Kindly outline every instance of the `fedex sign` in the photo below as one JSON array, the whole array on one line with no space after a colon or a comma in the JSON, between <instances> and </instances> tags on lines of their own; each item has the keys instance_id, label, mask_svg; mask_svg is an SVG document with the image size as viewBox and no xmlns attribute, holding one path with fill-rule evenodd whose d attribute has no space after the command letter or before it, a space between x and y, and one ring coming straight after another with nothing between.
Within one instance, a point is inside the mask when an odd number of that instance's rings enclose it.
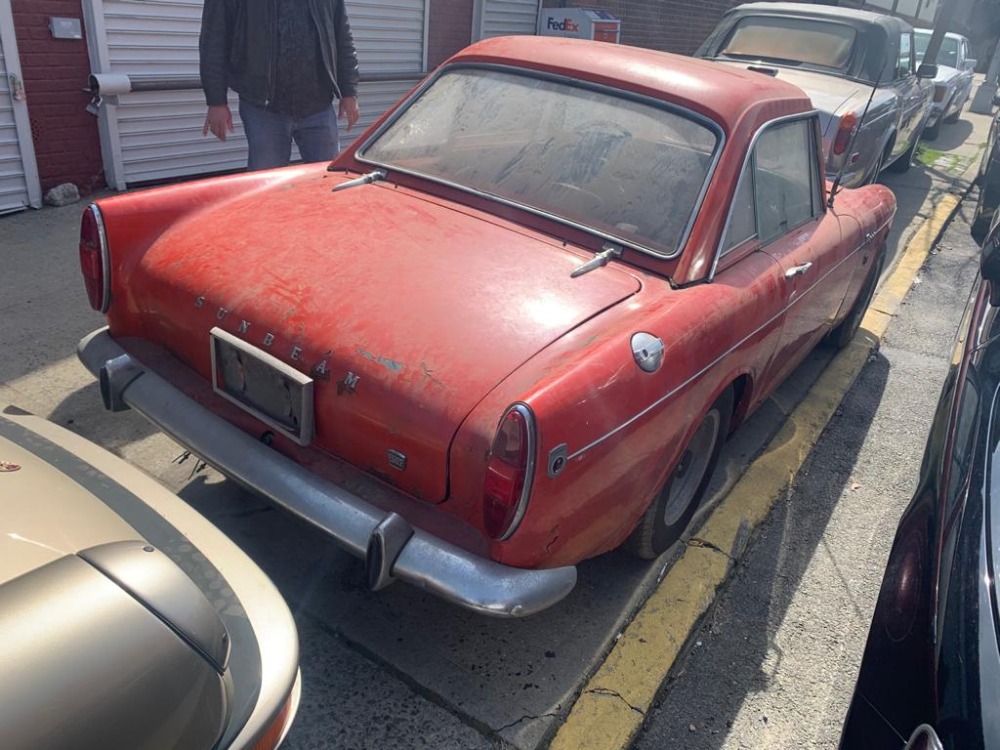
<instances>
[{"instance_id":1,"label":"fedex sign","mask_svg":"<svg viewBox=\"0 0 1000 750\"><path fill-rule=\"evenodd\" d=\"M551 16L547 18L547 28L552 30L575 33L579 33L579 24L568 17L561 20L559 20Z\"/></svg>"},{"instance_id":2,"label":"fedex sign","mask_svg":"<svg viewBox=\"0 0 1000 750\"><path fill-rule=\"evenodd\" d=\"M536 31L542 35L604 41L615 43L619 42L620 21L607 11L591 8L543 8L538 15Z\"/></svg>"}]
</instances>

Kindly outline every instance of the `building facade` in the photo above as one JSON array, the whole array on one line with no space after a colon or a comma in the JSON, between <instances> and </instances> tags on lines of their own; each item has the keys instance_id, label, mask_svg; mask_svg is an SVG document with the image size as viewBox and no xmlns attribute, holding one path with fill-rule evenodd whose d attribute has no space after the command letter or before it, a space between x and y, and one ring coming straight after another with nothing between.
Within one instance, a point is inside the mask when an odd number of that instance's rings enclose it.
<instances>
[{"instance_id":1,"label":"building facade","mask_svg":"<svg viewBox=\"0 0 1000 750\"><path fill-rule=\"evenodd\" d=\"M105 186L120 189L162 181L241 169L245 164L245 143L241 128L224 143L202 135L205 107L198 79L198 44L202 0L0 0L0 212L40 205L42 192L60 183L73 182L83 194ZM391 3L345 0L361 63L361 128L373 121L446 57L475 40L499 35L535 33L541 0L395 0ZM544 0L550 6L598 5L621 19L621 43L691 54L736 0L602 0L598 2ZM128 86L95 97L86 91L90 74L127 77Z\"/></svg>"}]
</instances>

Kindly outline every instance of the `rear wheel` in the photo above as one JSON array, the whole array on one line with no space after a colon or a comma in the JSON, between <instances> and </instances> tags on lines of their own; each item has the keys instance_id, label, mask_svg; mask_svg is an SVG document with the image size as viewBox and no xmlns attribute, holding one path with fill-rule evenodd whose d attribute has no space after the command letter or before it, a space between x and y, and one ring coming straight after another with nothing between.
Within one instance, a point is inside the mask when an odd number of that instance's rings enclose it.
<instances>
[{"instance_id":1,"label":"rear wheel","mask_svg":"<svg viewBox=\"0 0 1000 750\"><path fill-rule=\"evenodd\" d=\"M915 155L916 149L920 138L915 135L910 146L905 153L900 156L886 168L897 173L905 173L911 168Z\"/></svg>"},{"instance_id":2,"label":"rear wheel","mask_svg":"<svg viewBox=\"0 0 1000 750\"><path fill-rule=\"evenodd\" d=\"M929 141L936 140L940 132L941 121L940 119L932 126L926 126L923 131L922 138Z\"/></svg>"},{"instance_id":3,"label":"rear wheel","mask_svg":"<svg viewBox=\"0 0 1000 750\"><path fill-rule=\"evenodd\" d=\"M694 515L709 483L731 423L734 397L732 388L727 388L707 412L660 491L622 547L630 553L644 559L653 559L668 549L679 539Z\"/></svg>"},{"instance_id":4,"label":"rear wheel","mask_svg":"<svg viewBox=\"0 0 1000 750\"><path fill-rule=\"evenodd\" d=\"M827 334L826 341L837 350L845 348L854 338L873 297L884 265L885 257L885 248L883 247L878 254L877 259L869 273L864 286L851 308L849 313L838 325Z\"/></svg>"}]
</instances>

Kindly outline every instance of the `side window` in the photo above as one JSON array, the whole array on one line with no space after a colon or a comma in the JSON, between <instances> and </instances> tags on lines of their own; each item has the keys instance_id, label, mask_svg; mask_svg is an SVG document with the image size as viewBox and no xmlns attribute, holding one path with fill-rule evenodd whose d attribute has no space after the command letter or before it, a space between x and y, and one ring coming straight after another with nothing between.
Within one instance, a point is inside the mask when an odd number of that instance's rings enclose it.
<instances>
[{"instance_id":1,"label":"side window","mask_svg":"<svg viewBox=\"0 0 1000 750\"><path fill-rule=\"evenodd\" d=\"M817 151L813 140L814 120L810 118L781 124L770 128L761 135L755 148L755 179L758 231L762 244L773 240L807 221L822 211L819 198L815 165Z\"/></svg>"},{"instance_id":2,"label":"side window","mask_svg":"<svg viewBox=\"0 0 1000 750\"><path fill-rule=\"evenodd\" d=\"M728 229L723 247L723 254L727 253L735 247L757 234L757 225L754 201L754 182L753 157L748 160L741 175L735 196Z\"/></svg>"},{"instance_id":3,"label":"side window","mask_svg":"<svg viewBox=\"0 0 1000 750\"><path fill-rule=\"evenodd\" d=\"M912 32L905 32L900 35L899 50L899 58L895 78L897 79L909 77L913 73Z\"/></svg>"}]
</instances>

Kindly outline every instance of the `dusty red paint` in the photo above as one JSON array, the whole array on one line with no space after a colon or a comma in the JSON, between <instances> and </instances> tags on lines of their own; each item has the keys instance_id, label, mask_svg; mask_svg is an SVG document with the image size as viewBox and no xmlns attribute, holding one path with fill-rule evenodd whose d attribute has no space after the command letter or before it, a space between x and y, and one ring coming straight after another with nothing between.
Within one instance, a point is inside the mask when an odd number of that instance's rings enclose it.
<instances>
[{"instance_id":1,"label":"dusty red paint","mask_svg":"<svg viewBox=\"0 0 1000 750\"><path fill-rule=\"evenodd\" d=\"M582 77L679 103L717 122L728 138L688 243L678 258L662 261L631 250L622 260L573 280L568 273L599 249L602 240L547 219L480 199L406 175L390 174L388 181L332 193L331 186L370 168L348 151L328 169L313 165L204 181L112 198L101 202L113 259L110 331L144 361L162 370L202 403L254 434L267 428L210 393L208 330L218 326L261 346L295 367L316 377L317 440L306 449L279 438L274 447L372 501L444 537L509 564L528 567L570 564L618 546L647 507L707 409L729 385L741 383L737 417L750 413L850 307L886 234L895 206L891 192L879 185L841 193L833 209L761 250L753 241L723 258L712 283L702 283L711 269L735 185L753 135L768 120L813 109L800 90L769 77L638 49L525 38L483 42L455 58L467 62L498 62ZM491 543L482 533L482 495L487 454L504 409L518 401L531 407L538 424L537 468L526 516L509 541ZM651 331L666 343L666 364L653 375L639 371L628 344L636 331ZM556 479L546 475L548 453L564 443L573 459ZM401 473L388 465L387 449L405 452L409 466ZM361 378L353 393L337 384L350 372ZM812 262L809 274L786 278L789 267Z\"/></svg>"}]
</instances>

